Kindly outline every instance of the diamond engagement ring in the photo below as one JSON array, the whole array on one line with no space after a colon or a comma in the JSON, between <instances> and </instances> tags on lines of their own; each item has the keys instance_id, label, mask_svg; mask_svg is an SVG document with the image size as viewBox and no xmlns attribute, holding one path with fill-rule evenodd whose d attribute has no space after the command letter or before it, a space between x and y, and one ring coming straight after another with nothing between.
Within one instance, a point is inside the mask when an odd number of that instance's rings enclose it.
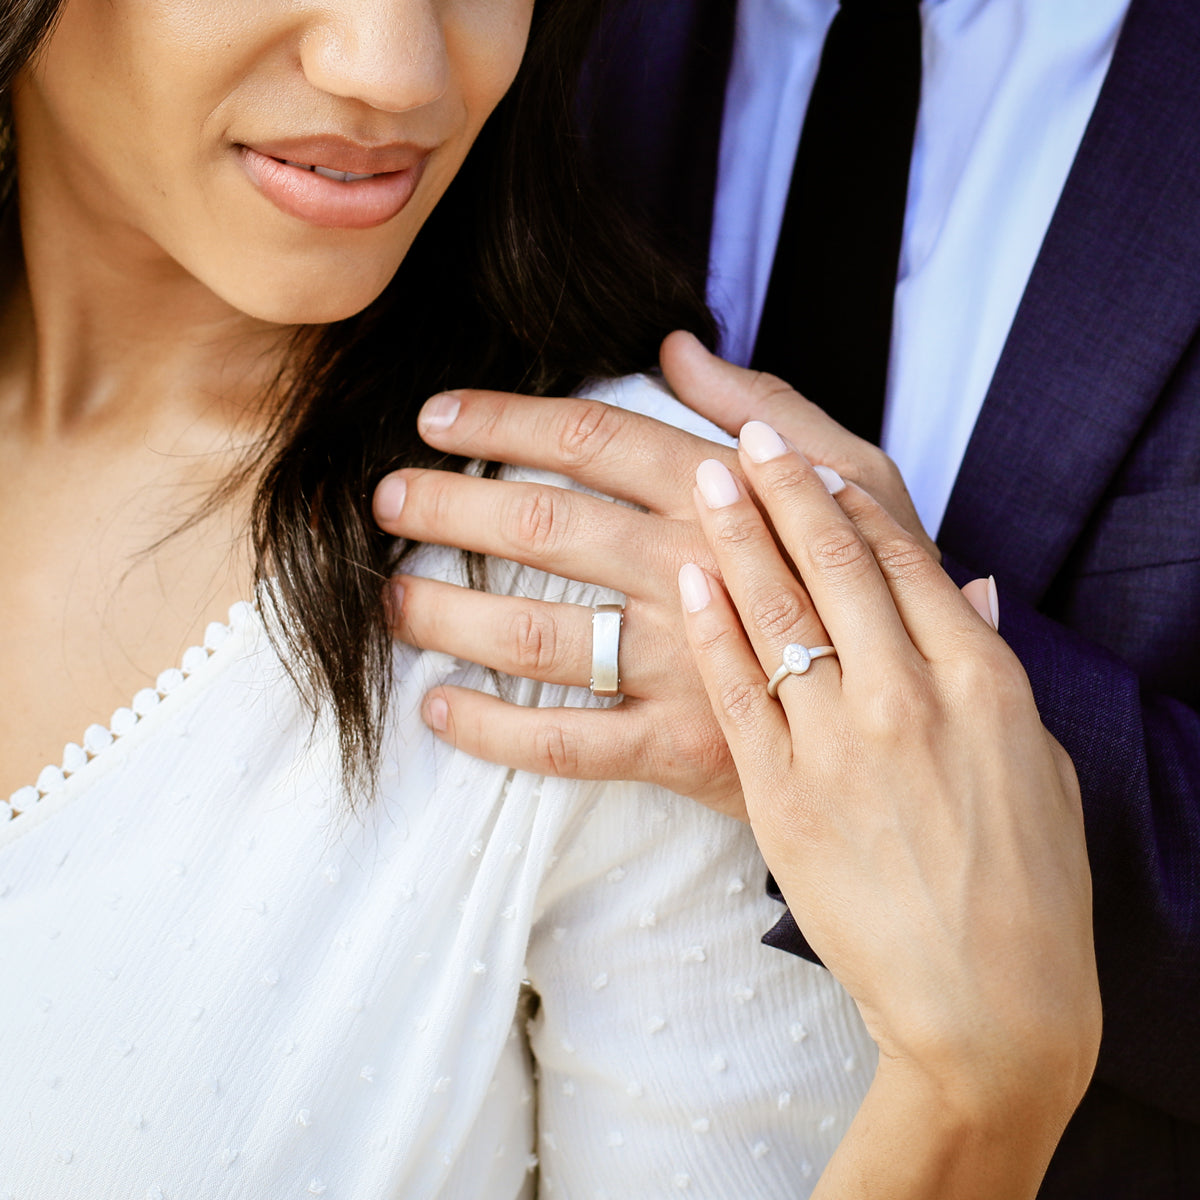
<instances>
[{"instance_id":1,"label":"diamond engagement ring","mask_svg":"<svg viewBox=\"0 0 1200 1200\"><path fill-rule=\"evenodd\" d=\"M617 696L620 691L619 658L619 644L624 610L621 604L601 604L593 607L592 626L592 668L589 689L593 695L603 697Z\"/></svg>"},{"instance_id":2,"label":"diamond engagement ring","mask_svg":"<svg viewBox=\"0 0 1200 1200\"><path fill-rule=\"evenodd\" d=\"M767 684L767 690L770 697L777 698L779 685L789 675L800 675L807 672L813 660L823 657L836 656L837 652L833 646L806 647L795 642L786 646L783 652L781 665L775 672Z\"/></svg>"}]
</instances>

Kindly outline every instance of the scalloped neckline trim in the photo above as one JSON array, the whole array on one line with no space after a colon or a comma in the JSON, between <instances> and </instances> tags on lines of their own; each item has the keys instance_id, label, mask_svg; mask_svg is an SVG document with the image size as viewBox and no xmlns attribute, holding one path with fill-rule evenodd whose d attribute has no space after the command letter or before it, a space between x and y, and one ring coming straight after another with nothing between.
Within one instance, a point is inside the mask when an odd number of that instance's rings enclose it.
<instances>
[{"instance_id":1,"label":"scalloped neckline trim","mask_svg":"<svg viewBox=\"0 0 1200 1200\"><path fill-rule=\"evenodd\" d=\"M174 695L229 642L234 632L256 617L255 607L245 600L230 606L226 622L213 621L208 624L201 643L188 648L182 656L179 666L160 672L153 687L140 688L128 707L120 707L113 713L107 726L95 722L86 729L80 743L72 742L65 746L61 765L50 764L43 768L35 782L19 788L8 799L0 799L0 831L10 827L10 823L38 811L43 802L53 799L66 787L68 780L112 754L114 748L140 726L148 715L154 712L168 695Z\"/></svg>"}]
</instances>

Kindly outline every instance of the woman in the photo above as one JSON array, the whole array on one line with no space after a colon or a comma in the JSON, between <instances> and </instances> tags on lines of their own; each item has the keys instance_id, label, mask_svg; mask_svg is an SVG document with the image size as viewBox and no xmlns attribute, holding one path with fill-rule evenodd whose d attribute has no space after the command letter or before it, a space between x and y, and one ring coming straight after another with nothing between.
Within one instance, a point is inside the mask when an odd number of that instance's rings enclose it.
<instances>
[{"instance_id":1,"label":"woman","mask_svg":"<svg viewBox=\"0 0 1200 1200\"><path fill-rule=\"evenodd\" d=\"M793 1195L831 1153L866 1090L874 1049L847 996L823 973L802 974L755 942L773 907L752 883L758 862L748 831L647 787L578 786L487 767L443 748L418 722L419 697L431 682L488 680L434 654L392 653L381 592L392 544L370 532L370 490L389 467L426 461L412 426L417 404L450 379L559 390L647 365L667 328L707 321L684 287L586 198L566 155L569 82L595 12L579 0L367 0L187 3L183 0L43 0L0 10L0 90L4 97L5 256L0 327L6 715L0 747L6 822L0 835L0 1004L7 1039L0 1063L0 1192L18 1196L519 1196L535 1187L568 1195ZM607 592L495 568L490 586L593 604ZM468 577L459 552L424 546L406 562L447 582ZM525 703L561 704L569 689L514 685ZM623 386L632 403L667 403L636 381Z\"/></svg>"}]
</instances>

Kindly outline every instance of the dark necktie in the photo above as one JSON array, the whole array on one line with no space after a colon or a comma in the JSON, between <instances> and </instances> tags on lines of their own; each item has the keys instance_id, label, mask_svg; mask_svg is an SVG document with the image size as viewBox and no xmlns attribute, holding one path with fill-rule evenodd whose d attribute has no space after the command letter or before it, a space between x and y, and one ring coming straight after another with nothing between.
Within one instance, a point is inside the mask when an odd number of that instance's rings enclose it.
<instances>
[{"instance_id":1,"label":"dark necktie","mask_svg":"<svg viewBox=\"0 0 1200 1200\"><path fill-rule=\"evenodd\" d=\"M802 132L752 366L780 376L858 435L878 443L881 432L894 296L921 79L921 30L918 0L842 0L826 39Z\"/></svg>"}]
</instances>

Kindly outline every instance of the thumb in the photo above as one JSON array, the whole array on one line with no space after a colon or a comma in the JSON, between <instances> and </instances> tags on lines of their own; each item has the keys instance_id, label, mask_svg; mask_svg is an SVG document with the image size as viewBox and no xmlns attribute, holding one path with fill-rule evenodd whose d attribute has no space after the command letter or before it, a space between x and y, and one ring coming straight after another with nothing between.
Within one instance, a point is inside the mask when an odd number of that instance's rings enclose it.
<instances>
[{"instance_id":1,"label":"thumb","mask_svg":"<svg viewBox=\"0 0 1200 1200\"><path fill-rule=\"evenodd\" d=\"M828 434L840 428L820 408L803 397L784 381L763 372L739 367L712 353L690 332L677 330L664 339L660 352L660 363L666 380L680 401L734 437L746 422L753 420L765 421L811 455L813 446L822 446Z\"/></svg>"}]
</instances>

